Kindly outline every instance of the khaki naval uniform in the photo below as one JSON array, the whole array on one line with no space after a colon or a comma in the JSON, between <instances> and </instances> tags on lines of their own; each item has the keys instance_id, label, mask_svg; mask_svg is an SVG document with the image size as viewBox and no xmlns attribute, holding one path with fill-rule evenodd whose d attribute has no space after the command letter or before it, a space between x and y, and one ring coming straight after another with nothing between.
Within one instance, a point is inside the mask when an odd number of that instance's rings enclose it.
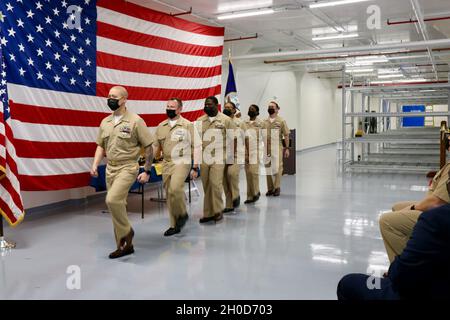
<instances>
[{"instance_id":1,"label":"khaki naval uniform","mask_svg":"<svg viewBox=\"0 0 450 320\"><path fill-rule=\"evenodd\" d=\"M386 249L390 262L393 262L396 256L401 254L410 238L415 225L422 211L416 210L411 210L412 205L416 205L418 201L397 202L393 207L392 212L384 213L379 219L380 229ZM432 195L450 204L450 200L446 185L449 178L450 162L449 162L436 174L428 191L426 196L431 196Z\"/></svg>"},{"instance_id":2,"label":"khaki naval uniform","mask_svg":"<svg viewBox=\"0 0 450 320\"><path fill-rule=\"evenodd\" d=\"M257 118L254 121L246 120L244 124L245 135L246 145L246 153L245 169L247 184L247 200L251 200L255 197L260 193L259 179L260 173L260 158L261 160L260 152L262 151L261 144L260 133L264 126L263 121Z\"/></svg>"},{"instance_id":3,"label":"khaki naval uniform","mask_svg":"<svg viewBox=\"0 0 450 320\"><path fill-rule=\"evenodd\" d=\"M198 131L202 141L202 148L203 152L202 157L202 162L200 166L200 172L204 193L204 203L203 214L205 218L214 216L222 213L224 206L222 195L223 195L223 179L226 160L227 130L236 128L234 122L227 116L220 112L218 113L212 122L207 114L197 118L197 125L201 126ZM211 154L213 157L216 156L215 150L222 145L222 156L212 163L211 163L205 159L205 155ZM213 133L210 141L205 141L205 136L212 129L218 130L220 141L216 141Z\"/></svg>"},{"instance_id":4,"label":"khaki naval uniform","mask_svg":"<svg viewBox=\"0 0 450 320\"><path fill-rule=\"evenodd\" d=\"M194 127L192 123L186 119L180 116L173 127L170 127L169 118L159 124L156 131L156 137L155 148L161 148L163 154L162 171L163 183L167 197L167 203L170 219L170 226L175 229L177 220L181 217L187 214L185 199L184 186L186 179L190 173L194 144ZM201 143L199 139L196 139L197 143Z\"/></svg>"},{"instance_id":5,"label":"khaki naval uniform","mask_svg":"<svg viewBox=\"0 0 450 320\"><path fill-rule=\"evenodd\" d=\"M228 164L225 166L223 184L226 202L225 207L228 208L233 208L233 201L239 198L240 194L239 185L240 164L238 162L238 157L237 153L240 150L236 150L236 153L234 153L234 164ZM235 117L231 119L236 126L236 130L240 130L236 137L238 138L236 143L243 143L244 136L243 125L244 124L242 120Z\"/></svg>"},{"instance_id":6,"label":"khaki naval uniform","mask_svg":"<svg viewBox=\"0 0 450 320\"><path fill-rule=\"evenodd\" d=\"M151 145L154 141L154 137L150 132L143 119L136 114L126 111L123 116L117 124L115 124L113 115L106 117L101 123L96 143L105 150L108 162L106 169L106 180L107 190L106 203L111 213L112 217L117 245L119 246L122 238L129 234L131 227L127 214L126 206L128 193L131 186L136 180L139 170L138 159L140 155L141 147L145 148Z\"/></svg>"},{"instance_id":7,"label":"khaki naval uniform","mask_svg":"<svg viewBox=\"0 0 450 320\"><path fill-rule=\"evenodd\" d=\"M270 117L264 121L264 132L266 147L265 151L267 156L272 158L266 165L267 173L266 171L267 185L268 191L273 191L276 189L280 188L281 177L283 172L283 144L284 137L288 137L290 132L285 120L279 116L276 116L272 122L270 121ZM271 152L272 148L271 144L272 134L272 130L278 130L278 137L274 137L274 141L277 141L278 146L273 149L278 151L278 155L272 155ZM271 164L272 161L278 161L278 167L276 171L272 171Z\"/></svg>"}]
</instances>

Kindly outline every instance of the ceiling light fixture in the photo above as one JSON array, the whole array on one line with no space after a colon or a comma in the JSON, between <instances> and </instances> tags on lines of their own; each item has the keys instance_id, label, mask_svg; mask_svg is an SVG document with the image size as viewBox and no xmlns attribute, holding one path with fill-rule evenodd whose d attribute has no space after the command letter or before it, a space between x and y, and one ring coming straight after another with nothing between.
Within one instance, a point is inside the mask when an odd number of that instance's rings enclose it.
<instances>
[{"instance_id":1,"label":"ceiling light fixture","mask_svg":"<svg viewBox=\"0 0 450 320\"><path fill-rule=\"evenodd\" d=\"M272 14L276 11L273 9L269 8L267 9L261 9L249 11L236 12L232 13L225 14L217 16L217 20L222 20L238 18L254 16L270 14Z\"/></svg>"},{"instance_id":2,"label":"ceiling light fixture","mask_svg":"<svg viewBox=\"0 0 450 320\"><path fill-rule=\"evenodd\" d=\"M309 8L313 9L314 8L318 8L334 6L350 4L362 2L373 1L371 0L343 0L339 1L334 1L322 2L318 2L309 5Z\"/></svg>"},{"instance_id":3,"label":"ceiling light fixture","mask_svg":"<svg viewBox=\"0 0 450 320\"><path fill-rule=\"evenodd\" d=\"M331 40L338 39L355 38L359 36L359 34L357 33L353 33L349 34L341 34L329 36L313 37L312 40L315 41Z\"/></svg>"}]
</instances>

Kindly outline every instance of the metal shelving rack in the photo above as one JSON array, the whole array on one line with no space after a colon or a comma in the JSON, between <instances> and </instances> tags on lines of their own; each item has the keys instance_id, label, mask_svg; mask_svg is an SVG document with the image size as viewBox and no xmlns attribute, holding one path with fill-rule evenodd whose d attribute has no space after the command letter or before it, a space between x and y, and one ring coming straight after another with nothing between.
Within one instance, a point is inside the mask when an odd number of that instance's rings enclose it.
<instances>
[{"instance_id":1,"label":"metal shelving rack","mask_svg":"<svg viewBox=\"0 0 450 320\"><path fill-rule=\"evenodd\" d=\"M339 162L343 173L350 172L384 172L407 173L425 173L439 169L440 129L436 127L414 128L401 128L401 119L408 117L425 117L429 118L444 117L450 121L450 111L442 112L400 112L400 107L407 104L434 105L450 105L450 83L439 83L387 86L368 86L358 87L354 86L352 78L348 79L344 65L342 71L342 136ZM378 121L378 134L365 134L361 137L355 137L357 127L367 117L376 117ZM380 112L364 112L373 97L380 98ZM362 95L361 109L356 111L355 100L356 93ZM357 144L361 149L361 159L355 159L355 148ZM395 130L391 129L391 123L397 121Z\"/></svg>"}]
</instances>

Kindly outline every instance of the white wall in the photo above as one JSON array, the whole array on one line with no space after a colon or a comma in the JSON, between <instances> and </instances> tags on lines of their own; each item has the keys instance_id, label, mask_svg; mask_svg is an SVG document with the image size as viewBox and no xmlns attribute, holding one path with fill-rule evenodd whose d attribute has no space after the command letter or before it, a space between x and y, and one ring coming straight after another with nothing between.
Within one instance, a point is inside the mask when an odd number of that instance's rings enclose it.
<instances>
[{"instance_id":1,"label":"white wall","mask_svg":"<svg viewBox=\"0 0 450 320\"><path fill-rule=\"evenodd\" d=\"M297 150L301 150L336 142L340 135L341 121L340 96L337 92L337 82L318 78L303 72L285 71L260 71L248 70L243 67L234 67L238 94L240 101L243 118L247 118L248 106L256 103L260 108L261 118L267 118L267 105L272 100L276 100L280 106L280 116L286 120L290 129L296 129L297 137ZM228 68L226 64L223 69L223 98L227 78ZM339 105L335 100L339 99Z\"/></svg>"}]
</instances>

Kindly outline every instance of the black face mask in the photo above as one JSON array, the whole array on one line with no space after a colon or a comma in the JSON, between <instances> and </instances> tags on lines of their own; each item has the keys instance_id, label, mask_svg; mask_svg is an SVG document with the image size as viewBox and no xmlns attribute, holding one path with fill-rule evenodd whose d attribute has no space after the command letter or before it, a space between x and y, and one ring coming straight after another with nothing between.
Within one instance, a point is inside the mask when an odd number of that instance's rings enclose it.
<instances>
[{"instance_id":1,"label":"black face mask","mask_svg":"<svg viewBox=\"0 0 450 320\"><path fill-rule=\"evenodd\" d=\"M218 111L216 107L205 106L204 108L204 112L210 117L215 117L217 115Z\"/></svg>"},{"instance_id":2,"label":"black face mask","mask_svg":"<svg viewBox=\"0 0 450 320\"><path fill-rule=\"evenodd\" d=\"M119 102L120 99L108 98L107 103L108 107L113 111L117 110L120 107Z\"/></svg>"},{"instance_id":3,"label":"black face mask","mask_svg":"<svg viewBox=\"0 0 450 320\"><path fill-rule=\"evenodd\" d=\"M176 117L177 116L176 111L177 110L170 109L166 109L166 113L169 118L172 119Z\"/></svg>"},{"instance_id":4,"label":"black face mask","mask_svg":"<svg viewBox=\"0 0 450 320\"><path fill-rule=\"evenodd\" d=\"M271 115L275 114L275 109L269 108L268 111L269 114Z\"/></svg>"},{"instance_id":5,"label":"black face mask","mask_svg":"<svg viewBox=\"0 0 450 320\"><path fill-rule=\"evenodd\" d=\"M224 109L223 112L224 114L230 117L232 116L232 111L229 109Z\"/></svg>"},{"instance_id":6,"label":"black face mask","mask_svg":"<svg viewBox=\"0 0 450 320\"><path fill-rule=\"evenodd\" d=\"M257 116L259 114L255 111L248 111L248 116L251 118L253 118Z\"/></svg>"}]
</instances>

